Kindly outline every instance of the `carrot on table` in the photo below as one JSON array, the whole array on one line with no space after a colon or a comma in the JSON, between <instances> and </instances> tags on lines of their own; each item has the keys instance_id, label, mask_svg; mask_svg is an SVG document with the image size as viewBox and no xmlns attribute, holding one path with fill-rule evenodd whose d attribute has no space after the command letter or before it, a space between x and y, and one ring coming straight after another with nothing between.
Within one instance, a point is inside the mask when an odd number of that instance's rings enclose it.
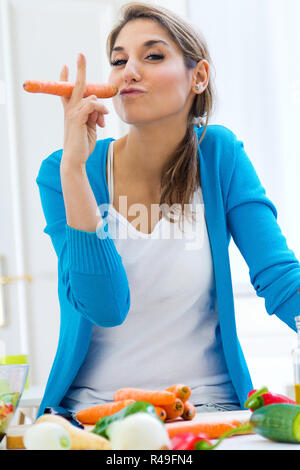
<instances>
[{"instance_id":1,"label":"carrot on table","mask_svg":"<svg viewBox=\"0 0 300 470\"><path fill-rule=\"evenodd\" d=\"M187 399L188 400L191 395L191 389L187 385L181 384L175 384L165 389L166 390L171 392L175 394L177 398L180 398L184 403Z\"/></svg>"},{"instance_id":2,"label":"carrot on table","mask_svg":"<svg viewBox=\"0 0 300 470\"><path fill-rule=\"evenodd\" d=\"M226 432L237 427L241 426L246 423L236 420L225 422L220 421L218 422L214 421L210 422L203 422L194 420L192 421L186 421L182 420L177 422L167 423L164 424L170 438L174 437L178 434L186 432L190 432L196 435L199 433L205 433L209 439L216 439L222 436Z\"/></svg>"},{"instance_id":3,"label":"carrot on table","mask_svg":"<svg viewBox=\"0 0 300 470\"><path fill-rule=\"evenodd\" d=\"M196 409L194 405L190 402L189 401L185 401L184 404L184 409L182 414L182 418L185 420L191 420L195 417L196 413Z\"/></svg>"},{"instance_id":4,"label":"carrot on table","mask_svg":"<svg viewBox=\"0 0 300 470\"><path fill-rule=\"evenodd\" d=\"M163 407L155 406L154 407L157 415L162 421L166 421L165 420L167 416L166 410Z\"/></svg>"},{"instance_id":5,"label":"carrot on table","mask_svg":"<svg viewBox=\"0 0 300 470\"><path fill-rule=\"evenodd\" d=\"M76 413L76 418L83 424L96 424L99 419L106 416L109 416L119 411L130 404L136 401L132 399L127 399L129 400L116 401L103 404L97 405L81 410Z\"/></svg>"},{"instance_id":6,"label":"carrot on table","mask_svg":"<svg viewBox=\"0 0 300 470\"><path fill-rule=\"evenodd\" d=\"M182 414L184 410L184 405L181 399L177 398L174 404L167 405L163 405L167 415L166 418L167 419L175 419L182 415Z\"/></svg>"},{"instance_id":7,"label":"carrot on table","mask_svg":"<svg viewBox=\"0 0 300 470\"><path fill-rule=\"evenodd\" d=\"M27 80L23 83L23 87L25 91L35 93L42 93L55 95L59 96L70 97L75 86L75 83L63 81L56 82L54 81L32 80ZM96 95L98 98L109 98L115 96L118 92L118 87L114 85L110 84L96 83L86 83L86 87L84 97L92 95Z\"/></svg>"},{"instance_id":8,"label":"carrot on table","mask_svg":"<svg viewBox=\"0 0 300 470\"><path fill-rule=\"evenodd\" d=\"M116 391L114 395L114 401L117 401L127 399L132 399L136 401L144 401L149 403L155 406L161 406L170 404L174 404L176 400L174 393L168 391L162 390L164 391L158 390L148 390L136 388L132 388L126 387L128 388L123 388Z\"/></svg>"}]
</instances>

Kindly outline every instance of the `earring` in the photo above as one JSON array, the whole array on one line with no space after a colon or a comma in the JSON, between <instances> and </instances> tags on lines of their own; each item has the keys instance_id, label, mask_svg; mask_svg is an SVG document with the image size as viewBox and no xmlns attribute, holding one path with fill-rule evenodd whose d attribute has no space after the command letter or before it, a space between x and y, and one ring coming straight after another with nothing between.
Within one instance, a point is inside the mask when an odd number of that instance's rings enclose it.
<instances>
[{"instance_id":1,"label":"earring","mask_svg":"<svg viewBox=\"0 0 300 470\"><path fill-rule=\"evenodd\" d=\"M200 86L198 83L195 87L196 90L199 91L201 87Z\"/></svg>"}]
</instances>

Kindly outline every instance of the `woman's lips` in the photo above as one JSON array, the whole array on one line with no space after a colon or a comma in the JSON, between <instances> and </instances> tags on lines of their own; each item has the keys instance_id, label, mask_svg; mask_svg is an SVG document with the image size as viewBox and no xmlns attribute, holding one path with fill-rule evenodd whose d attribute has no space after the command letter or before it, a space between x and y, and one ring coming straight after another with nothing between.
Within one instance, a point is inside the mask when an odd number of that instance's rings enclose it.
<instances>
[{"instance_id":1,"label":"woman's lips","mask_svg":"<svg viewBox=\"0 0 300 470\"><path fill-rule=\"evenodd\" d=\"M125 92L121 94L122 98L123 96L127 96L134 95L142 94L145 92L137 91L132 91L128 92Z\"/></svg>"}]
</instances>

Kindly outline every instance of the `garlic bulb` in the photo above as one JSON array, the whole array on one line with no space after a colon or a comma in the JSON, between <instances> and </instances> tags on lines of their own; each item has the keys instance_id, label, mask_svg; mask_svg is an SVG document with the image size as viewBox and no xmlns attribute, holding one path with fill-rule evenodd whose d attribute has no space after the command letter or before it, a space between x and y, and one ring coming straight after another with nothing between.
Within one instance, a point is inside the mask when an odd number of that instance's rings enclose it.
<instances>
[{"instance_id":1,"label":"garlic bulb","mask_svg":"<svg viewBox=\"0 0 300 470\"><path fill-rule=\"evenodd\" d=\"M71 446L71 440L69 435L67 431L61 426L55 423L45 422L37 423L27 429L26 433L24 435L23 439L26 449L31 450L69 450Z\"/></svg>"},{"instance_id":2,"label":"garlic bulb","mask_svg":"<svg viewBox=\"0 0 300 470\"><path fill-rule=\"evenodd\" d=\"M113 422L108 429L108 433L112 450L150 450L171 449L171 443L164 424L159 419L144 412L140 412L128 416L121 420Z\"/></svg>"}]
</instances>

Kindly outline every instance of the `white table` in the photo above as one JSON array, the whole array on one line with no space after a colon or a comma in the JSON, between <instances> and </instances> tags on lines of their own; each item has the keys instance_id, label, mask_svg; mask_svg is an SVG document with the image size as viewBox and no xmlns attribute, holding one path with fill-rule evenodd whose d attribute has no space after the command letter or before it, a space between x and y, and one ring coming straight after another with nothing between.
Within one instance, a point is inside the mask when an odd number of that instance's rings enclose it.
<instances>
[{"instance_id":1,"label":"white table","mask_svg":"<svg viewBox=\"0 0 300 470\"><path fill-rule=\"evenodd\" d=\"M233 436L221 442L219 446L215 450L264 450L300 450L300 444L286 443L280 443L271 441L261 436L253 434L254 435Z\"/></svg>"},{"instance_id":2,"label":"white table","mask_svg":"<svg viewBox=\"0 0 300 470\"><path fill-rule=\"evenodd\" d=\"M300 450L300 444L274 442L256 434L249 435L233 436L228 438L221 442L219 446L214 450L285 450ZM233 420L247 421L251 416L251 412L246 410L241 411L219 412L202 413L198 413L194 419L196 421L210 422L224 420L230 421ZM38 387L25 391L20 404L22 410L32 407L34 408L39 406L40 400L43 394L43 390ZM0 445L0 449L4 449L5 447L4 440ZM212 440L212 442L216 442L216 440Z\"/></svg>"},{"instance_id":3,"label":"white table","mask_svg":"<svg viewBox=\"0 0 300 470\"><path fill-rule=\"evenodd\" d=\"M39 406L40 402L41 402L44 392L44 387L39 386L35 385L36 386L32 386L29 388L24 390L20 400L19 406L22 408L22 407Z\"/></svg>"}]
</instances>

